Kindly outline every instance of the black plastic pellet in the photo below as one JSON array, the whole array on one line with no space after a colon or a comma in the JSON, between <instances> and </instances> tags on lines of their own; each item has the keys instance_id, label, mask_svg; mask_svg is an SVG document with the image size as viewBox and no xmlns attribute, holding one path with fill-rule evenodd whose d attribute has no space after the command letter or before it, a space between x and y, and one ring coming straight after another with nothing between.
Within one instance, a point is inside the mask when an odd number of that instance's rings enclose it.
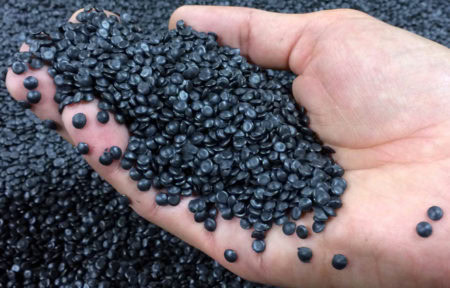
<instances>
[{"instance_id":1,"label":"black plastic pellet","mask_svg":"<svg viewBox=\"0 0 450 288\"><path fill-rule=\"evenodd\" d=\"M178 205L180 203L181 199L179 195L169 195L168 197L168 201L169 205L174 206ZM146 178L145 180L147 180Z\"/></svg>"},{"instance_id":2,"label":"black plastic pellet","mask_svg":"<svg viewBox=\"0 0 450 288\"><path fill-rule=\"evenodd\" d=\"M293 222L286 222L285 224L284 222L282 229L284 234L287 235L291 235L295 232L296 228L296 224Z\"/></svg>"},{"instance_id":3,"label":"black plastic pellet","mask_svg":"<svg viewBox=\"0 0 450 288\"><path fill-rule=\"evenodd\" d=\"M345 256L341 254L337 254L333 256L332 261L332 265L335 269L340 270L344 269L347 265L348 261L346 257L347 256Z\"/></svg>"},{"instance_id":4,"label":"black plastic pellet","mask_svg":"<svg viewBox=\"0 0 450 288\"><path fill-rule=\"evenodd\" d=\"M211 232L215 231L216 227L216 222L215 220L211 218L207 218L204 222L204 226L206 230Z\"/></svg>"},{"instance_id":5,"label":"black plastic pellet","mask_svg":"<svg viewBox=\"0 0 450 288\"><path fill-rule=\"evenodd\" d=\"M110 152L105 151L99 158L99 162L103 165L107 166L111 164L113 162L113 158Z\"/></svg>"},{"instance_id":6,"label":"black plastic pellet","mask_svg":"<svg viewBox=\"0 0 450 288\"><path fill-rule=\"evenodd\" d=\"M282 142L276 142L274 145L274 150L277 152L285 152L286 148L286 145Z\"/></svg>"},{"instance_id":7,"label":"black plastic pellet","mask_svg":"<svg viewBox=\"0 0 450 288\"><path fill-rule=\"evenodd\" d=\"M25 78L23 82L24 87L29 90L32 90L38 87L38 81L35 77L31 76L29 76Z\"/></svg>"},{"instance_id":8,"label":"black plastic pellet","mask_svg":"<svg viewBox=\"0 0 450 288\"><path fill-rule=\"evenodd\" d=\"M252 231L251 237L256 239L260 239L261 240L265 238L265 232L263 231L259 231L253 230L255 231Z\"/></svg>"},{"instance_id":9,"label":"black plastic pellet","mask_svg":"<svg viewBox=\"0 0 450 288\"><path fill-rule=\"evenodd\" d=\"M120 147L116 146L112 146L109 151L111 154L113 159L118 160L122 155L122 151Z\"/></svg>"},{"instance_id":10,"label":"black plastic pellet","mask_svg":"<svg viewBox=\"0 0 450 288\"><path fill-rule=\"evenodd\" d=\"M33 58L30 63L30 67L33 69L38 69L42 68L44 64L43 61L38 58Z\"/></svg>"},{"instance_id":11,"label":"black plastic pellet","mask_svg":"<svg viewBox=\"0 0 450 288\"><path fill-rule=\"evenodd\" d=\"M141 191L148 191L150 189L151 185L151 181L148 179L144 178L140 180L139 180L137 184L138 189ZM169 205L170 204L171 204L169 200L168 198ZM169 197L170 199L170 196Z\"/></svg>"},{"instance_id":12,"label":"black plastic pellet","mask_svg":"<svg viewBox=\"0 0 450 288\"><path fill-rule=\"evenodd\" d=\"M87 121L86 117L84 113L77 113L73 116L72 121L72 123L74 127L78 129L82 129L85 125Z\"/></svg>"},{"instance_id":13,"label":"black plastic pellet","mask_svg":"<svg viewBox=\"0 0 450 288\"><path fill-rule=\"evenodd\" d=\"M28 91L27 96L27 101L32 104L36 104L40 102L41 98L41 93L39 91L35 90L30 90L32 91Z\"/></svg>"},{"instance_id":14,"label":"black plastic pellet","mask_svg":"<svg viewBox=\"0 0 450 288\"><path fill-rule=\"evenodd\" d=\"M77 147L77 151L81 154L85 155L85 154L89 153L89 147L87 143L81 142L79 144L78 142L76 149Z\"/></svg>"},{"instance_id":15,"label":"black plastic pellet","mask_svg":"<svg viewBox=\"0 0 450 288\"><path fill-rule=\"evenodd\" d=\"M265 249L265 247L266 245L264 240L255 239L257 240L254 240L252 244L252 248L256 253L260 253L264 251Z\"/></svg>"},{"instance_id":16,"label":"black plastic pellet","mask_svg":"<svg viewBox=\"0 0 450 288\"><path fill-rule=\"evenodd\" d=\"M241 220L240 218L240 224L241 228L242 228L246 230L250 229L252 225L251 224L248 220L242 218Z\"/></svg>"},{"instance_id":17,"label":"black plastic pellet","mask_svg":"<svg viewBox=\"0 0 450 288\"><path fill-rule=\"evenodd\" d=\"M155 198L155 202L159 205L161 206L165 206L168 205L168 198L167 194L163 193L158 193Z\"/></svg>"},{"instance_id":18,"label":"black plastic pellet","mask_svg":"<svg viewBox=\"0 0 450 288\"><path fill-rule=\"evenodd\" d=\"M427 214L430 219L434 221L440 220L443 216L443 211L440 207L436 206L432 206L427 210Z\"/></svg>"},{"instance_id":19,"label":"black plastic pellet","mask_svg":"<svg viewBox=\"0 0 450 288\"><path fill-rule=\"evenodd\" d=\"M298 258L304 263L309 263L312 257L312 251L310 248L306 247L300 247L297 252Z\"/></svg>"},{"instance_id":20,"label":"black plastic pellet","mask_svg":"<svg viewBox=\"0 0 450 288\"><path fill-rule=\"evenodd\" d=\"M20 106L25 109L29 109L31 108L31 104L27 101L19 101L21 100L17 101Z\"/></svg>"},{"instance_id":21,"label":"black plastic pellet","mask_svg":"<svg viewBox=\"0 0 450 288\"><path fill-rule=\"evenodd\" d=\"M234 250L230 249L226 249L224 252L224 257L228 262L232 263L236 261L238 257L237 253Z\"/></svg>"},{"instance_id":22,"label":"black plastic pellet","mask_svg":"<svg viewBox=\"0 0 450 288\"><path fill-rule=\"evenodd\" d=\"M419 223L418 223L416 227L417 234L422 237L425 238L429 237L432 233L432 227L430 223L424 221Z\"/></svg>"},{"instance_id":23,"label":"black plastic pellet","mask_svg":"<svg viewBox=\"0 0 450 288\"><path fill-rule=\"evenodd\" d=\"M326 225L325 222L315 221L314 222L312 228L312 229L315 233L319 233L323 231L324 230Z\"/></svg>"},{"instance_id":24,"label":"black plastic pellet","mask_svg":"<svg viewBox=\"0 0 450 288\"><path fill-rule=\"evenodd\" d=\"M300 219L302 214L302 209L301 211L300 207L293 207L291 210L291 218L294 220L296 220Z\"/></svg>"},{"instance_id":25,"label":"black plastic pellet","mask_svg":"<svg viewBox=\"0 0 450 288\"><path fill-rule=\"evenodd\" d=\"M58 127L56 122L50 119L47 119L42 121L44 126L51 130L56 130L57 128Z\"/></svg>"},{"instance_id":26,"label":"black plastic pellet","mask_svg":"<svg viewBox=\"0 0 450 288\"><path fill-rule=\"evenodd\" d=\"M98 121L99 122L103 124L106 124L109 120L109 116L108 112L102 110L98 112L96 117Z\"/></svg>"},{"instance_id":27,"label":"black plastic pellet","mask_svg":"<svg viewBox=\"0 0 450 288\"><path fill-rule=\"evenodd\" d=\"M306 239L308 235L308 230L306 226L302 225L298 225L296 229L296 233L298 237L302 239Z\"/></svg>"},{"instance_id":28,"label":"black plastic pellet","mask_svg":"<svg viewBox=\"0 0 450 288\"><path fill-rule=\"evenodd\" d=\"M13 63L11 67L12 71L16 74L21 74L27 70L27 66L23 62L17 61Z\"/></svg>"}]
</instances>

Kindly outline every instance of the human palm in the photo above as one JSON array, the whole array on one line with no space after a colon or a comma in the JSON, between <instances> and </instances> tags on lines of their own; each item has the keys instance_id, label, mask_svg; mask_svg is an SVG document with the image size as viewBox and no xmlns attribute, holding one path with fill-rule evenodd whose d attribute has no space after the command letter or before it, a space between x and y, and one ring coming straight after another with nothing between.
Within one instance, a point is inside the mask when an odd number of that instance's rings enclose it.
<instances>
[{"instance_id":1,"label":"human palm","mask_svg":"<svg viewBox=\"0 0 450 288\"><path fill-rule=\"evenodd\" d=\"M70 105L59 115L52 97L55 89L46 71L32 71L19 75L8 72L7 86L12 96L19 100L25 100L25 91L21 84L24 77L34 73L38 77L43 100L32 108L40 118L55 120L63 128L58 131L71 143L86 142L92 147L86 160L120 192L131 198L133 208L141 215L204 251L232 271L246 279L283 286L353 286L358 287L381 286L445 286L449 279L450 233L447 217L433 224L434 234L428 239L420 238L415 231L415 225L426 218L425 210L430 206L437 205L450 212L450 175L450 153L448 147L450 143L450 53L448 49L435 43L383 23L358 12L345 10L329 11L300 15L284 15L243 8L205 7L181 7L173 15L169 25L173 28L177 19L182 19L197 30L217 32L221 43L240 48L243 54L256 64L269 68L290 69L300 76L293 83L293 93L299 103L307 108L311 121L311 126L325 142L336 150L335 158L347 171L344 176L349 184L336 219L331 219L325 230L319 234L313 233L304 241L294 236L285 236L276 225L267 233L265 253L257 254L251 250L251 232L240 229L237 219L228 221L218 217L218 229L212 234L193 221L185 198L178 207L157 207L154 202L154 192L142 193L135 188L135 184L118 165L106 167L99 165L98 160L103 148L115 144L125 149L128 137L127 129L111 120L106 126L90 120L84 129L75 131L71 124L72 115L82 110L90 118L94 118L98 109L94 103ZM331 258L336 253L345 254L349 260L348 268L339 272L331 267ZM310 247L313 251L313 257L310 264L301 263L297 257L297 247ZM240 257L233 265L224 260L223 251L228 248L235 249ZM311 228L312 215L306 215L299 222Z\"/></svg>"}]
</instances>

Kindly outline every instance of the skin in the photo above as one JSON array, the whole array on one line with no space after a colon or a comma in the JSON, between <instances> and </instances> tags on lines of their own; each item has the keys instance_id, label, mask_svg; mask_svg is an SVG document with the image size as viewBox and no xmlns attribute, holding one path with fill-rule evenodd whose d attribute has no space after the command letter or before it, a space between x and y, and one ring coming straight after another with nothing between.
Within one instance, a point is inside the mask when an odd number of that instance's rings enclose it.
<instances>
[{"instance_id":1,"label":"skin","mask_svg":"<svg viewBox=\"0 0 450 288\"><path fill-rule=\"evenodd\" d=\"M55 89L44 68L38 71L31 70L21 75L8 72L6 85L16 100L24 100L27 93L21 82L26 76L36 75L43 100L31 109L42 119L54 119L60 126L59 132L71 143L87 142L91 150L85 158L98 173L132 201L131 207L144 217L205 252L233 272L249 280L288 287L446 287L450 280L450 224L447 216L436 222L427 219L426 210L433 205L439 205L446 213L450 208L450 52L446 47L375 19L363 13L351 10L334 10L305 14L278 14L253 9L229 7L184 6L174 12L169 22L169 28L174 28L177 20L182 19L196 30L217 32L221 44L236 47L255 64L272 69L289 69L300 76L293 82L293 93L297 101L308 109L311 120L311 126L325 142L336 150L335 158L346 170L345 178L350 185L342 198L344 206L337 211L339 217L330 220L325 230L319 234L311 233L311 212L296 223L307 225L311 235L305 240L283 234L277 225L267 233L265 253L257 254L251 250L251 232L242 230L237 219L227 221L218 216L218 229L212 234L193 221L193 216L187 209L188 199L183 199L179 206L159 208L154 204L155 190L143 194L116 161L107 168L97 162L104 148L116 145L125 150L128 137L127 129L113 121L103 125L94 119L98 110L95 103L85 103L68 106L60 116L52 99ZM428 238L420 238L414 229L419 221L431 221L434 233ZM338 253L346 255L349 261L347 268L339 271L331 267L331 258ZM297 257L297 247L307 246L314 252L310 264L301 263ZM88 119L85 129L77 130L71 124L72 115L82 111ZM227 248L236 250L239 258L235 263L225 262L223 254Z\"/></svg>"}]
</instances>

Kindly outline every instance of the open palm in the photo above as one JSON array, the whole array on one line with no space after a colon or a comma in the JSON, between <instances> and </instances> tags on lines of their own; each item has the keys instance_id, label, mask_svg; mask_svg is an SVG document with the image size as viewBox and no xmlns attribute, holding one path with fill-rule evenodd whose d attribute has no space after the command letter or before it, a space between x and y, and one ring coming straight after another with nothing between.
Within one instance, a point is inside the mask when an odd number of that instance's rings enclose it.
<instances>
[{"instance_id":1,"label":"open palm","mask_svg":"<svg viewBox=\"0 0 450 288\"><path fill-rule=\"evenodd\" d=\"M53 119L61 126L60 133L71 143L86 142L92 148L85 160L119 191L131 199L133 208L142 216L204 251L236 274L250 280L284 286L345 286L364 287L447 286L450 276L450 227L447 216L433 224L434 232L429 239L420 238L415 231L415 224L426 219L426 208L436 204L450 212L450 110L450 51L444 47L415 35L388 25L359 12L346 10L326 11L301 15L285 15L244 8L187 6L179 9L173 15L169 24L172 29L179 18L199 31L216 31L222 44L237 47L254 63L268 68L289 69L300 75L293 84L293 93L299 103L307 108L311 119L311 126L325 142L336 150L335 158L347 171L344 176L350 185L343 197L344 205L322 233L312 235L304 240L282 234L280 227L274 227L267 233L265 253L257 254L251 250L251 232L240 229L237 219L227 221L218 216L218 229L212 234L193 221L185 198L178 207L157 207L154 202L154 193L140 193L126 172L117 165L101 166L97 161L106 146L118 145L123 149L127 146L128 134L126 128L112 121L105 125L93 121L98 110L94 102L67 106L62 115L58 114L56 105L52 99L56 88L44 69L31 70L19 76L9 71L6 84L12 96L24 101L26 93L21 83L26 76L35 75L39 80L43 100L31 109L42 119ZM345 254L349 260L348 268L342 271L334 270L331 265L332 256L337 253ZM71 124L72 116L82 110L87 116L89 122L83 130L76 130ZM300 263L296 251L301 245L313 249L313 257L310 264ZM239 256L238 261L232 264L225 262L222 252L228 248L236 250ZM309 214L297 222L311 227L312 219Z\"/></svg>"}]
</instances>

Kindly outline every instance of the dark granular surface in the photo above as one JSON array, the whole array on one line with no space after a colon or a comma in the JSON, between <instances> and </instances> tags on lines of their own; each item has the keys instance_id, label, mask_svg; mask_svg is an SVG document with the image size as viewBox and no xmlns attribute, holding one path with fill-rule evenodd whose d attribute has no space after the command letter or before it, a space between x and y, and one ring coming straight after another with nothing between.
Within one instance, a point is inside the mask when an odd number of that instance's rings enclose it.
<instances>
[{"instance_id":1,"label":"dark granular surface","mask_svg":"<svg viewBox=\"0 0 450 288\"><path fill-rule=\"evenodd\" d=\"M81 287L85 284L95 287L244 287L260 286L245 281L224 269L212 259L150 223L143 220L128 208L127 199L122 197L92 171L73 148L22 107L29 107L26 102L16 103L8 96L3 82L1 82L0 96L0 287L23 287L33 283L39 287ZM251 6L275 11L296 13L333 8L353 8L361 10L390 23L417 33L448 46L450 21L447 1L329 1L185 1L136 1L98 1L96 5L121 14L121 18L134 17L145 30L165 32L171 11L183 4L207 4ZM1 16L2 22L0 60L0 67L11 66L7 61L30 34L29 28L40 30L55 26L89 2L65 0L39 1L35 0L23 1L12 0L2 2ZM289 73L274 72L277 78L286 79L283 84L287 89L290 85ZM337 208L342 204L338 201L330 200L329 204ZM32 59L30 66L41 67L42 63ZM242 220L241 225L249 225Z\"/></svg>"}]
</instances>

